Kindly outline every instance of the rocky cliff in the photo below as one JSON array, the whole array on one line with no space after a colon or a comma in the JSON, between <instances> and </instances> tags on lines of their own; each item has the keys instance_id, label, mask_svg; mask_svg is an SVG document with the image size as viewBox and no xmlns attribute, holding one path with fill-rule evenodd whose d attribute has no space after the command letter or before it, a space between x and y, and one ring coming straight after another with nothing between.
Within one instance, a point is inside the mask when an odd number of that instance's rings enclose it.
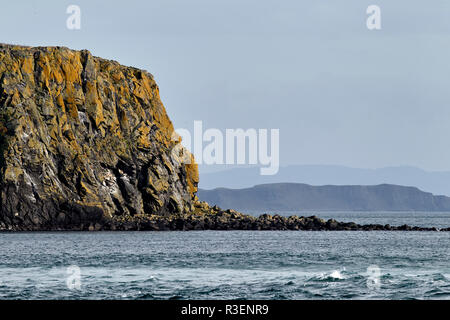
<instances>
[{"instance_id":1,"label":"rocky cliff","mask_svg":"<svg viewBox=\"0 0 450 320\"><path fill-rule=\"evenodd\" d=\"M93 56L89 51L75 51L60 47L29 47L0 45L0 229L9 230L97 229L108 219L149 214L162 216L190 212L195 201L198 179L197 167L189 153L179 145L179 140L172 139L174 129L159 96L158 87L151 73ZM191 164L186 164L179 158L187 156L192 159Z\"/></svg>"}]
</instances>

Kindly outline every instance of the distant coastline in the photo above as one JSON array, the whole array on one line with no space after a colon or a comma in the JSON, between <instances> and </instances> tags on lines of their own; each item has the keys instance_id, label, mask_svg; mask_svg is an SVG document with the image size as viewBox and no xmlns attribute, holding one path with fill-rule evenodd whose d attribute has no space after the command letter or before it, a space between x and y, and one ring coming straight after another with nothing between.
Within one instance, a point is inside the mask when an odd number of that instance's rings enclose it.
<instances>
[{"instance_id":1,"label":"distant coastline","mask_svg":"<svg viewBox=\"0 0 450 320\"><path fill-rule=\"evenodd\" d=\"M211 190L198 190L199 198L213 205L228 208L234 208L241 211L251 210L302 211L314 210L321 211L343 210L352 211L450 211L450 197L442 196L436 196L430 193L422 191L417 188L386 184L371 186L338 186L334 185L318 186L296 183L277 183L258 185L250 188L238 189L218 188Z\"/></svg>"},{"instance_id":2,"label":"distant coastline","mask_svg":"<svg viewBox=\"0 0 450 320\"><path fill-rule=\"evenodd\" d=\"M327 185L369 185L390 184L404 186L412 186L435 195L441 195L450 196L450 171L428 171L420 168L409 166L404 166L386 167L374 169L364 168L356 168L338 165L297 165L281 166L278 173L272 176L268 175L260 175L258 167L236 167L225 169L217 166L213 172L210 168L205 168L204 172L200 167L200 177L199 188L209 190L216 188L225 188L238 189L249 188L256 185L278 183L303 183L316 186Z\"/></svg>"}]
</instances>

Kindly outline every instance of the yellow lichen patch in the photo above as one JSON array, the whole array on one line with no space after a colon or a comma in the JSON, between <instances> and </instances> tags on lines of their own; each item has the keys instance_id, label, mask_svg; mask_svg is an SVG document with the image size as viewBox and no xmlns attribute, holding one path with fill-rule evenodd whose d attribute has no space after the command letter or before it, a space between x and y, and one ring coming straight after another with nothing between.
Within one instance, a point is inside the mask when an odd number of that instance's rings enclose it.
<instances>
[{"instance_id":1,"label":"yellow lichen patch","mask_svg":"<svg viewBox=\"0 0 450 320\"><path fill-rule=\"evenodd\" d=\"M69 99L68 101L67 99L66 109L71 117L73 119L78 121L78 111L77 106L72 102L71 104L71 99Z\"/></svg>"},{"instance_id":2,"label":"yellow lichen patch","mask_svg":"<svg viewBox=\"0 0 450 320\"><path fill-rule=\"evenodd\" d=\"M37 64L39 68L40 72L40 81L41 83L42 81L46 88L49 88L48 80L49 80L51 70L49 64L47 57L42 55L39 55L39 57L37 61Z\"/></svg>"},{"instance_id":3,"label":"yellow lichen patch","mask_svg":"<svg viewBox=\"0 0 450 320\"><path fill-rule=\"evenodd\" d=\"M168 190L169 186L168 182L166 180L158 179L157 180L151 181L150 180L150 185L158 192L162 192Z\"/></svg>"},{"instance_id":4,"label":"yellow lichen patch","mask_svg":"<svg viewBox=\"0 0 450 320\"><path fill-rule=\"evenodd\" d=\"M95 193L90 190L83 181L80 181L80 187L84 195L88 195L95 196Z\"/></svg>"},{"instance_id":5,"label":"yellow lichen patch","mask_svg":"<svg viewBox=\"0 0 450 320\"><path fill-rule=\"evenodd\" d=\"M153 79L148 78L147 74L145 73L143 73L141 82L142 86L145 90L146 94L150 100L151 99L153 98L152 87L154 84L154 83Z\"/></svg>"},{"instance_id":6,"label":"yellow lichen patch","mask_svg":"<svg viewBox=\"0 0 450 320\"><path fill-rule=\"evenodd\" d=\"M137 141L137 144L139 148L148 148L150 147L150 143L149 136L150 128L147 126L143 125L137 129L139 134Z\"/></svg>"},{"instance_id":7,"label":"yellow lichen patch","mask_svg":"<svg viewBox=\"0 0 450 320\"><path fill-rule=\"evenodd\" d=\"M113 72L111 73L111 77L113 80L113 81L117 83L123 80L124 78L123 74L119 71L117 72Z\"/></svg>"},{"instance_id":8,"label":"yellow lichen patch","mask_svg":"<svg viewBox=\"0 0 450 320\"><path fill-rule=\"evenodd\" d=\"M165 146L169 146L171 143L171 137L174 131L173 125L172 123L165 112L164 108L160 102L159 102L153 113L154 120L160 130L160 133L158 141L162 142Z\"/></svg>"},{"instance_id":9,"label":"yellow lichen patch","mask_svg":"<svg viewBox=\"0 0 450 320\"><path fill-rule=\"evenodd\" d=\"M23 176L23 171L21 168L17 167L8 167L5 169L4 176L5 180L8 181L13 182L17 182L17 181L22 174Z\"/></svg>"},{"instance_id":10,"label":"yellow lichen patch","mask_svg":"<svg viewBox=\"0 0 450 320\"><path fill-rule=\"evenodd\" d=\"M194 157L191 153L191 163L185 165L187 178L188 185L189 191L193 197L197 193L198 189L199 176L198 169L198 165L194 162Z\"/></svg>"},{"instance_id":11,"label":"yellow lichen patch","mask_svg":"<svg viewBox=\"0 0 450 320\"><path fill-rule=\"evenodd\" d=\"M99 128L101 123L105 122L104 121L103 110L100 100L95 100L93 103L86 106L87 113L94 119L96 127Z\"/></svg>"},{"instance_id":12,"label":"yellow lichen patch","mask_svg":"<svg viewBox=\"0 0 450 320\"><path fill-rule=\"evenodd\" d=\"M34 149L36 149L38 144L37 145L37 141L34 139L29 139L27 144L29 148Z\"/></svg>"},{"instance_id":13,"label":"yellow lichen patch","mask_svg":"<svg viewBox=\"0 0 450 320\"><path fill-rule=\"evenodd\" d=\"M76 139L74 139L70 141L70 148L74 151L72 152L77 152L77 153L81 152L81 149L79 145L78 144Z\"/></svg>"},{"instance_id":14,"label":"yellow lichen patch","mask_svg":"<svg viewBox=\"0 0 450 320\"><path fill-rule=\"evenodd\" d=\"M65 106L63 97L60 93L58 96L57 94L56 100L57 104L61 109L65 109Z\"/></svg>"},{"instance_id":15,"label":"yellow lichen patch","mask_svg":"<svg viewBox=\"0 0 450 320\"><path fill-rule=\"evenodd\" d=\"M55 81L58 84L62 84L64 80L62 73L61 73L59 68L57 69L52 69L51 75L51 79Z\"/></svg>"},{"instance_id":16,"label":"yellow lichen patch","mask_svg":"<svg viewBox=\"0 0 450 320\"><path fill-rule=\"evenodd\" d=\"M23 99L28 99L32 97L33 93L30 87L29 86L25 86L27 87L22 88L19 90L21 97L25 98Z\"/></svg>"},{"instance_id":17,"label":"yellow lichen patch","mask_svg":"<svg viewBox=\"0 0 450 320\"><path fill-rule=\"evenodd\" d=\"M59 128L55 125L49 128L49 134L50 138L57 141L58 139L59 141L59 136L60 136L59 132Z\"/></svg>"},{"instance_id":18,"label":"yellow lichen patch","mask_svg":"<svg viewBox=\"0 0 450 320\"><path fill-rule=\"evenodd\" d=\"M33 78L34 68L34 62L32 57L30 56L26 56L22 62L21 71L22 75L27 78L30 82L34 82L34 76Z\"/></svg>"},{"instance_id":19,"label":"yellow lichen patch","mask_svg":"<svg viewBox=\"0 0 450 320\"><path fill-rule=\"evenodd\" d=\"M13 106L18 105L21 101L20 95L17 89L14 89L14 92L12 96L11 103Z\"/></svg>"},{"instance_id":20,"label":"yellow lichen patch","mask_svg":"<svg viewBox=\"0 0 450 320\"><path fill-rule=\"evenodd\" d=\"M104 123L104 119L102 103L98 97L96 83L93 81L87 81L85 85L86 90L85 97L86 110L88 115L94 120L97 127L98 128L103 121Z\"/></svg>"},{"instance_id":21,"label":"yellow lichen patch","mask_svg":"<svg viewBox=\"0 0 450 320\"><path fill-rule=\"evenodd\" d=\"M82 71L82 66L79 57L79 55L71 54L68 58L68 63L63 63L61 66L62 69L64 74L64 79L66 83L76 83L81 84L81 80L80 76Z\"/></svg>"},{"instance_id":22,"label":"yellow lichen patch","mask_svg":"<svg viewBox=\"0 0 450 320\"><path fill-rule=\"evenodd\" d=\"M145 102L148 100L147 96L148 97L145 91L145 88L141 86L137 83L135 81L135 89L133 90L133 94L137 97L141 99Z\"/></svg>"},{"instance_id":23,"label":"yellow lichen patch","mask_svg":"<svg viewBox=\"0 0 450 320\"><path fill-rule=\"evenodd\" d=\"M88 207L92 207L103 208L102 203L98 201L89 201L83 200L85 201L78 201L78 200L74 202L76 203L83 206Z\"/></svg>"}]
</instances>

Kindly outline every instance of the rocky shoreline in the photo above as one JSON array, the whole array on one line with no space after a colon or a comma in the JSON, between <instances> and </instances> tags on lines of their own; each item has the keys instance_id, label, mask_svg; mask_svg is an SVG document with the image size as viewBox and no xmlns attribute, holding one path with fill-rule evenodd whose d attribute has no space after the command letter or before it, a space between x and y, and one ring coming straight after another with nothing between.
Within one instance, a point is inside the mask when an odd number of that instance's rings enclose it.
<instances>
[{"instance_id":1,"label":"rocky shoreline","mask_svg":"<svg viewBox=\"0 0 450 320\"><path fill-rule=\"evenodd\" d=\"M151 216L133 217L133 219L124 219L116 218L108 222L104 225L91 228L91 230L154 231L181 231L204 230L261 230L284 231L292 230L303 231L450 231L450 228L442 229L423 227L418 227L406 225L398 226L382 225L378 224L360 225L353 222L340 222L333 219L326 220L313 216L306 217L302 216L294 216L284 217L277 214L274 215L264 214L257 217L243 214L231 209L223 210L216 206L211 208L205 212L195 212L191 214L177 215L168 217L156 216Z\"/></svg>"},{"instance_id":2,"label":"rocky shoreline","mask_svg":"<svg viewBox=\"0 0 450 320\"><path fill-rule=\"evenodd\" d=\"M210 207L206 202L198 202L193 212L186 214L177 214L165 216L148 214L131 216L127 215L100 219L96 222L87 222L76 225L68 226L53 225L33 231L180 231L221 230L225 231L236 230L261 230L284 231L292 230L303 231L436 231L450 231L450 228L440 229L433 227L419 227L406 225L396 226L374 224L362 225L351 222L340 222L333 219L326 220L313 216L306 217L302 216L295 216L285 217L278 215L263 214L258 217L244 214L231 209L223 210L216 206ZM5 226L0 224L0 231L32 231L18 226Z\"/></svg>"}]
</instances>

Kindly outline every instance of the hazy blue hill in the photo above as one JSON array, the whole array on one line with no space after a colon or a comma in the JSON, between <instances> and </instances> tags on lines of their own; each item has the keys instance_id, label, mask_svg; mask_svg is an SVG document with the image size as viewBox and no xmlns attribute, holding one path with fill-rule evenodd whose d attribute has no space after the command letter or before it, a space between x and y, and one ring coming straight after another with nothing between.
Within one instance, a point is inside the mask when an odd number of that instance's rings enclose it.
<instances>
[{"instance_id":1,"label":"hazy blue hill","mask_svg":"<svg viewBox=\"0 0 450 320\"><path fill-rule=\"evenodd\" d=\"M303 183L313 185L368 185L391 184L416 187L420 189L434 194L450 196L450 172L431 172L413 167L389 167L377 169L367 169L351 168L342 166L320 165L300 165L296 166L291 166L281 167L277 175L271 176L261 176L259 173L259 168L238 168L222 171L207 173L201 173L200 180L200 188L205 189L211 189L220 187L231 188L246 188L261 184L272 183L282 183L286 182Z\"/></svg>"},{"instance_id":2,"label":"hazy blue hill","mask_svg":"<svg viewBox=\"0 0 450 320\"><path fill-rule=\"evenodd\" d=\"M198 194L200 199L212 205L217 205L223 208L232 208L240 210L283 210L287 211L304 210L341 210L364 211L450 211L450 197L436 196L430 193L421 191L417 188L386 184L370 186L362 186L358 185L346 186L327 185L323 186L313 186L305 184L289 183L277 183L275 184L265 184L243 189L235 189L219 188L211 190L204 190L200 189Z\"/></svg>"}]
</instances>

